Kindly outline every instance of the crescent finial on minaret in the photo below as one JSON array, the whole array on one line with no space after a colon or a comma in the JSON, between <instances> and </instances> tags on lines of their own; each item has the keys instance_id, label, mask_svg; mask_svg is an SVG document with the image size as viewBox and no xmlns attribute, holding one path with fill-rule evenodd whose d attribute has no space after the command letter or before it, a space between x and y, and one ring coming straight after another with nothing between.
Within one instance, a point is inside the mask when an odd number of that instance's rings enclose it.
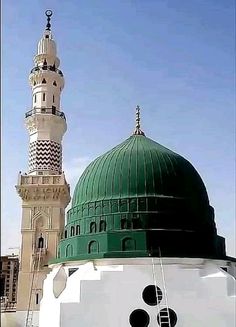
<instances>
[{"instance_id":1,"label":"crescent finial on minaret","mask_svg":"<svg viewBox=\"0 0 236 327\"><path fill-rule=\"evenodd\" d=\"M139 105L137 105L136 110L136 125L135 129L133 133L133 135L141 135L145 136L144 132L141 130L140 125L140 109Z\"/></svg>"},{"instance_id":2,"label":"crescent finial on minaret","mask_svg":"<svg viewBox=\"0 0 236 327\"><path fill-rule=\"evenodd\" d=\"M51 29L51 24L50 23L51 17L53 13L51 10L46 10L45 13L47 17L47 21L46 30L50 31Z\"/></svg>"}]
</instances>

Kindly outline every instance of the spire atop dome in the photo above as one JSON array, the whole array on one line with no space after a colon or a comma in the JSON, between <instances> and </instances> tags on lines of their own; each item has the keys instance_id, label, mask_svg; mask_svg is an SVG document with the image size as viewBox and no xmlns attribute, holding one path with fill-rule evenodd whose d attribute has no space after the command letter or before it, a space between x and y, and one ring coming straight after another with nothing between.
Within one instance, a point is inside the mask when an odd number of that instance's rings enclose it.
<instances>
[{"instance_id":1,"label":"spire atop dome","mask_svg":"<svg viewBox=\"0 0 236 327\"><path fill-rule=\"evenodd\" d=\"M51 24L50 23L51 17L53 13L51 10L47 10L46 9L45 14L47 17L47 21L46 30L49 31L51 30Z\"/></svg>"},{"instance_id":2,"label":"spire atop dome","mask_svg":"<svg viewBox=\"0 0 236 327\"><path fill-rule=\"evenodd\" d=\"M43 64L44 59L48 60L47 61L47 66L53 66L53 65L55 61L55 65L57 69L58 68L60 64L60 60L57 58L57 54L56 43L53 37L51 29L51 17L54 13L50 10L45 10L45 14L47 18L47 23L42 36L38 43L38 47L36 57L35 55L34 61L36 65L39 64L39 65Z\"/></svg>"},{"instance_id":3,"label":"spire atop dome","mask_svg":"<svg viewBox=\"0 0 236 327\"><path fill-rule=\"evenodd\" d=\"M133 133L133 135L141 135L145 136L144 132L141 130L140 125L140 109L139 105L137 105L136 110L136 125L135 129Z\"/></svg>"}]
</instances>

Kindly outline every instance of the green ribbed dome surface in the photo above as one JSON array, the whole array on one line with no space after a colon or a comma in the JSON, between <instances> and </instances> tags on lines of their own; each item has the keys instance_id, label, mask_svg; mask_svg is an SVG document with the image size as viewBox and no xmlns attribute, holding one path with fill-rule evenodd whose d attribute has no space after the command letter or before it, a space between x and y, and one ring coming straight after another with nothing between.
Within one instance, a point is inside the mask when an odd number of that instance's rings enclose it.
<instances>
[{"instance_id":1,"label":"green ribbed dome surface","mask_svg":"<svg viewBox=\"0 0 236 327\"><path fill-rule=\"evenodd\" d=\"M192 165L184 158L143 135L133 135L122 143L96 159L87 167L77 183L72 200L72 206L67 215L67 223L64 233L64 237L60 242L57 262L62 262L70 260L82 260L104 258L158 256L160 248L163 256L221 257L225 255L224 240L217 235L214 220L214 210L209 204L208 196L203 181Z\"/></svg>"},{"instance_id":2,"label":"green ribbed dome surface","mask_svg":"<svg viewBox=\"0 0 236 327\"><path fill-rule=\"evenodd\" d=\"M84 172L79 181L75 189L72 203L72 207L88 202L101 201L99 200L126 198L142 196L154 196L158 195L194 198L194 202L200 200L208 202L208 198L205 187L199 175L192 165L184 158L150 139L144 136L138 135L133 135L122 143L98 158L91 163Z\"/></svg>"}]
</instances>

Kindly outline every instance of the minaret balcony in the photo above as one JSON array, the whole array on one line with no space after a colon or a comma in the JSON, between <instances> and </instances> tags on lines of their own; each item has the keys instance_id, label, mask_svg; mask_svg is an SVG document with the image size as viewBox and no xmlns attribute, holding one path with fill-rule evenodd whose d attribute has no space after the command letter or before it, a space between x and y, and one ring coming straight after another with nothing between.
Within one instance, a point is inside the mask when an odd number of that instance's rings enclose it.
<instances>
[{"instance_id":1,"label":"minaret balcony","mask_svg":"<svg viewBox=\"0 0 236 327\"><path fill-rule=\"evenodd\" d=\"M65 115L64 113L60 111L55 109L56 108L50 107L52 108L34 108L31 110L27 112L26 111L25 118L27 118L33 115L38 114L50 114L58 116L64 119L65 121L66 119Z\"/></svg>"},{"instance_id":2,"label":"minaret balcony","mask_svg":"<svg viewBox=\"0 0 236 327\"><path fill-rule=\"evenodd\" d=\"M51 71L57 73L61 76L63 77L63 75L62 71L57 68L53 65L54 66L48 65L44 65L42 66L38 66L33 68L30 73L33 73L41 71L46 71L44 70Z\"/></svg>"},{"instance_id":3,"label":"minaret balcony","mask_svg":"<svg viewBox=\"0 0 236 327\"><path fill-rule=\"evenodd\" d=\"M27 202L30 201L46 201L44 200L53 201L57 201L59 200L65 203L66 207L70 201L70 187L65 178L64 173L56 175L44 175L46 176L38 175L22 175L19 173L16 189L18 193L22 200Z\"/></svg>"}]
</instances>

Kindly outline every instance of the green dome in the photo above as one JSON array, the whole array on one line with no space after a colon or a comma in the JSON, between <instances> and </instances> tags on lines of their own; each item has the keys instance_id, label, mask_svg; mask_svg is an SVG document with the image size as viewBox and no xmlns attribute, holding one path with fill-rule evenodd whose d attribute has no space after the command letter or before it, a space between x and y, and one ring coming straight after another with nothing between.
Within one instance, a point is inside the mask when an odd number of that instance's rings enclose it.
<instances>
[{"instance_id":1,"label":"green dome","mask_svg":"<svg viewBox=\"0 0 236 327\"><path fill-rule=\"evenodd\" d=\"M204 205L208 204L208 196L204 185L199 175L192 165L184 158L161 145L146 137L141 135L133 135L122 143L95 160L88 166L79 180L75 189L72 202L72 207L88 202L98 201L108 199L118 199L145 196L159 196L182 197L191 199L193 202Z\"/></svg>"},{"instance_id":2,"label":"green dome","mask_svg":"<svg viewBox=\"0 0 236 327\"><path fill-rule=\"evenodd\" d=\"M217 235L214 220L214 210L209 204L208 196L203 181L192 165L184 158L141 134L130 137L122 143L95 160L87 167L77 183L73 197L71 209L68 211L64 237L59 244L58 262L109 257L133 257L158 256L160 249L163 256L221 257L225 256L224 239Z\"/></svg>"}]
</instances>

